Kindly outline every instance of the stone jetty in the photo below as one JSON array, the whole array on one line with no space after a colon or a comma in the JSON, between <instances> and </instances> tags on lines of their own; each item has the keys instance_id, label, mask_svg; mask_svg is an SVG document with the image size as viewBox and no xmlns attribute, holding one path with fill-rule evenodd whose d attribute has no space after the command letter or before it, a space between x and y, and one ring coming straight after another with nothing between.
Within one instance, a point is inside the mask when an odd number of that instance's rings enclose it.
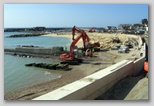
<instances>
[{"instance_id":1,"label":"stone jetty","mask_svg":"<svg viewBox=\"0 0 154 106\"><path fill-rule=\"evenodd\" d=\"M25 34L15 34L8 36L8 38L21 37L32 37L44 35L49 34L47 33L27 33Z\"/></svg>"}]
</instances>

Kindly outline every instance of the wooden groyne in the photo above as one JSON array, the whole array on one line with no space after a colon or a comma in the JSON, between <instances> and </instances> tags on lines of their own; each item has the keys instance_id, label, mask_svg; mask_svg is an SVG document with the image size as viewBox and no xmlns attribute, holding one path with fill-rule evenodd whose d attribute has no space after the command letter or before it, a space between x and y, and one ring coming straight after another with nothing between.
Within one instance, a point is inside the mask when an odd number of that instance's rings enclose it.
<instances>
[{"instance_id":1,"label":"wooden groyne","mask_svg":"<svg viewBox=\"0 0 154 106\"><path fill-rule=\"evenodd\" d=\"M37 67L46 69L59 70L63 70L68 71L69 69L69 65L67 64L54 64L40 63L32 63L28 64L25 64L25 66L32 67Z\"/></svg>"}]
</instances>

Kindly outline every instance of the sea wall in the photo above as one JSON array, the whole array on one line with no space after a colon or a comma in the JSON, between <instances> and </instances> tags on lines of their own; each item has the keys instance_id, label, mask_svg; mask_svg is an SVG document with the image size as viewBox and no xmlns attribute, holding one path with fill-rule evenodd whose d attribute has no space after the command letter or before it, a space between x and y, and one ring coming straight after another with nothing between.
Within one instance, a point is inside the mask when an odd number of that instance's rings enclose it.
<instances>
[{"instance_id":1,"label":"sea wall","mask_svg":"<svg viewBox=\"0 0 154 106\"><path fill-rule=\"evenodd\" d=\"M134 69L133 75L137 75L139 72L139 71L143 69L143 66L141 65L143 65L145 61L146 49L146 44L144 42L143 46L141 46L140 54L141 58L140 58L135 61L134 62L134 67L133 71Z\"/></svg>"},{"instance_id":2,"label":"sea wall","mask_svg":"<svg viewBox=\"0 0 154 106\"><path fill-rule=\"evenodd\" d=\"M16 52L24 53L28 53L39 54L51 54L52 52L52 48L19 48L21 47L15 49Z\"/></svg>"},{"instance_id":3,"label":"sea wall","mask_svg":"<svg viewBox=\"0 0 154 106\"><path fill-rule=\"evenodd\" d=\"M4 49L5 52L9 52L20 53L25 53L34 54L49 55L58 53L62 53L63 51L63 47L59 47L47 48L33 47L18 47L14 49Z\"/></svg>"}]
</instances>

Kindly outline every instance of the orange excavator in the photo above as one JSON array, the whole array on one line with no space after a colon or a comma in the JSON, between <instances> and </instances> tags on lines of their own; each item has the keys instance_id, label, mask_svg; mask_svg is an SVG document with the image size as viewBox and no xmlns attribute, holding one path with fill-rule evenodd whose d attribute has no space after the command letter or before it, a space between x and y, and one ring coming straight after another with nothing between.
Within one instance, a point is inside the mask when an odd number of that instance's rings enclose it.
<instances>
[{"instance_id":1,"label":"orange excavator","mask_svg":"<svg viewBox=\"0 0 154 106\"><path fill-rule=\"evenodd\" d=\"M93 27L89 29L88 32L95 32L95 29L97 28Z\"/></svg>"},{"instance_id":2,"label":"orange excavator","mask_svg":"<svg viewBox=\"0 0 154 106\"><path fill-rule=\"evenodd\" d=\"M73 39L72 37L73 42L71 44L70 48L70 52L69 54L65 53L60 55L60 60L62 61L61 64L67 63L70 64L77 64L82 63L82 59L76 58L75 59L74 48L75 46L78 41L82 38L83 42L83 51L87 51L87 49L91 51L88 53L92 54L92 50L93 48L97 48L101 46L100 45L99 42L93 43L95 44L90 43L90 40L88 36L84 31L85 30L82 30L78 28L75 27L75 25L72 29L72 31ZM75 32L80 33L80 35L75 38Z\"/></svg>"}]
</instances>

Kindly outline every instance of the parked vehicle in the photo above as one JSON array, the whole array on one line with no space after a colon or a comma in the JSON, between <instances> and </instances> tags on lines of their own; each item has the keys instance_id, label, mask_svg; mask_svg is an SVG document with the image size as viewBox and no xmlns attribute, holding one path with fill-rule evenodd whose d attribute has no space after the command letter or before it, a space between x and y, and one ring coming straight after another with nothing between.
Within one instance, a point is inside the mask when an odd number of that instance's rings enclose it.
<instances>
[{"instance_id":1,"label":"parked vehicle","mask_svg":"<svg viewBox=\"0 0 154 106\"><path fill-rule=\"evenodd\" d=\"M125 46L121 46L118 51L118 53L128 53L129 51L129 47Z\"/></svg>"},{"instance_id":2,"label":"parked vehicle","mask_svg":"<svg viewBox=\"0 0 154 106\"><path fill-rule=\"evenodd\" d=\"M125 47L126 46L130 48L133 48L132 42L130 41L126 41L125 43Z\"/></svg>"},{"instance_id":3,"label":"parked vehicle","mask_svg":"<svg viewBox=\"0 0 154 106\"><path fill-rule=\"evenodd\" d=\"M113 37L112 39L113 43L120 43L121 42L119 38L117 37Z\"/></svg>"},{"instance_id":4,"label":"parked vehicle","mask_svg":"<svg viewBox=\"0 0 154 106\"><path fill-rule=\"evenodd\" d=\"M111 50L117 50L121 47L119 46L113 46L112 45Z\"/></svg>"},{"instance_id":5,"label":"parked vehicle","mask_svg":"<svg viewBox=\"0 0 154 106\"><path fill-rule=\"evenodd\" d=\"M116 46L114 46L110 48L112 49L110 50L116 50L120 49Z\"/></svg>"}]
</instances>

